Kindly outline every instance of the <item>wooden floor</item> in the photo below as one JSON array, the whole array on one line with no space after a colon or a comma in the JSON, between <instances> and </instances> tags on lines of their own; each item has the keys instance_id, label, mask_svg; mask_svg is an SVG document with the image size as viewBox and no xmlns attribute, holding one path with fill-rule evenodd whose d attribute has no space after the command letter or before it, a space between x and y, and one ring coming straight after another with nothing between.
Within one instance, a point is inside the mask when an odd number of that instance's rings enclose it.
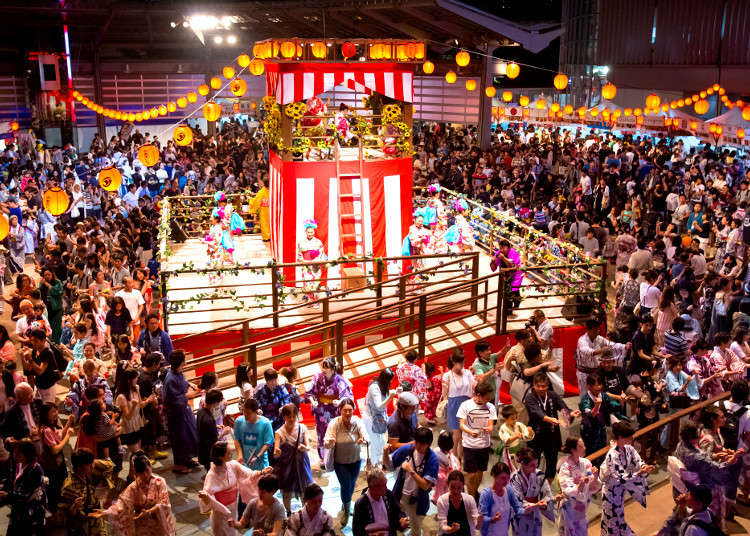
<instances>
[{"instance_id":1,"label":"wooden floor","mask_svg":"<svg viewBox=\"0 0 750 536\"><path fill-rule=\"evenodd\" d=\"M169 332L174 335L202 332L235 321L259 316L271 311L269 298L258 303L251 295L261 289L268 293L271 284L269 271L254 273L248 270L241 270L238 275L226 274L217 280L211 280L207 274L185 273L170 276L167 289L168 300L187 300L203 295L201 306L190 305L169 315ZM171 245L172 253L167 262L167 269L174 270L191 265L196 269L204 269L209 266L204 243L198 238L190 238L184 243ZM250 266L264 266L272 260L268 243L262 242L259 235L244 235L235 238L235 261ZM534 307L544 309L548 317L560 316L560 308L563 304L563 299L559 297L532 298L526 297L520 307L530 309L519 312L518 317L508 317L507 330L512 331L523 328ZM331 318L343 317L358 306L357 300L370 300L374 295L373 291L365 289L350 296L356 301L331 305ZM294 314L283 317L280 325L290 325L304 322L310 313L309 308L301 308ZM481 250L479 276L491 274L490 257ZM220 284L225 290L246 298L214 297L210 301L204 297L218 289ZM271 318L254 322L250 329L263 329L271 326ZM448 287L451 283L442 284L439 276L431 280L432 290ZM572 325L568 320L555 318L551 322L554 327ZM394 303L397 299L395 290L388 296L384 296L383 304ZM301 303L303 298L290 298L286 305ZM338 277L338 269L330 268L329 273L332 278ZM246 305L250 310L236 309L239 303ZM495 322L494 312L489 315L488 322Z\"/></svg>"}]
</instances>

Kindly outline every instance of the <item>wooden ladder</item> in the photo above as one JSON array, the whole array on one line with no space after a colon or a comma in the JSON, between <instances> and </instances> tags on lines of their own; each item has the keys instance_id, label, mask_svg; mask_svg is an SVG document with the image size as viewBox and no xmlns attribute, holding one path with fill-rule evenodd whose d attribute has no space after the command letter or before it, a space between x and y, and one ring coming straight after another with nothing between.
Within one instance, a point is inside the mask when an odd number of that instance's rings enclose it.
<instances>
[{"instance_id":1,"label":"wooden ladder","mask_svg":"<svg viewBox=\"0 0 750 536\"><path fill-rule=\"evenodd\" d=\"M337 150L336 164L338 197L339 252L341 257L349 256L354 257L365 257L369 252L365 251L364 228L364 192L365 184L362 176L363 166L362 148L360 143L358 163L359 167L359 173L341 173L339 154ZM342 288L346 289L367 285L364 276L366 268L364 263L343 263L341 267ZM358 184L358 192L355 192L355 184Z\"/></svg>"}]
</instances>

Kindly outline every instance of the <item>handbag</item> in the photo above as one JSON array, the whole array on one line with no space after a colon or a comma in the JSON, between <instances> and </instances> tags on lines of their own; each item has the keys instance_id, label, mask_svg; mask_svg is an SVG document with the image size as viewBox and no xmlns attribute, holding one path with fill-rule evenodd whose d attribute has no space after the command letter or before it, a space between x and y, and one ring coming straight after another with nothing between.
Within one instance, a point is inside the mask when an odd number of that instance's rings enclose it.
<instances>
[{"instance_id":1,"label":"handbag","mask_svg":"<svg viewBox=\"0 0 750 536\"><path fill-rule=\"evenodd\" d=\"M371 425L373 433L380 434L384 434L387 430L387 422L383 411L373 406L369 393L366 402L367 410L371 418Z\"/></svg>"},{"instance_id":2,"label":"handbag","mask_svg":"<svg viewBox=\"0 0 750 536\"><path fill-rule=\"evenodd\" d=\"M334 470L335 456L335 446L330 449L324 449L324 468L326 472L330 472Z\"/></svg>"},{"instance_id":3,"label":"handbag","mask_svg":"<svg viewBox=\"0 0 750 536\"><path fill-rule=\"evenodd\" d=\"M447 399L443 399L439 401L439 402L436 409L436 417L439 419L445 419L446 417L447 407L448 401Z\"/></svg>"}]
</instances>

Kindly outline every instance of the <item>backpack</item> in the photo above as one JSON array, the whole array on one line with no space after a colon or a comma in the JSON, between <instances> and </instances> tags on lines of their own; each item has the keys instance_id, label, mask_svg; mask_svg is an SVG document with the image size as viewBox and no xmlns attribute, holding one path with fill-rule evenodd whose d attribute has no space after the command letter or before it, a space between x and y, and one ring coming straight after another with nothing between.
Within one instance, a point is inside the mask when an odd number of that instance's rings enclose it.
<instances>
[{"instance_id":1,"label":"backpack","mask_svg":"<svg viewBox=\"0 0 750 536\"><path fill-rule=\"evenodd\" d=\"M687 531L688 527L692 525L696 526L705 531L708 536L728 536L716 523L714 519L713 515L711 515L711 524L701 520L694 517L688 520L683 529L681 533L683 536Z\"/></svg>"},{"instance_id":2,"label":"backpack","mask_svg":"<svg viewBox=\"0 0 750 536\"><path fill-rule=\"evenodd\" d=\"M725 412L725 416L726 420L725 425L721 427L721 432L723 439L724 437L725 448L735 450L738 448L738 439L739 421L748 409L748 407L744 405L735 411L732 411L728 409L725 402L722 408Z\"/></svg>"}]
</instances>

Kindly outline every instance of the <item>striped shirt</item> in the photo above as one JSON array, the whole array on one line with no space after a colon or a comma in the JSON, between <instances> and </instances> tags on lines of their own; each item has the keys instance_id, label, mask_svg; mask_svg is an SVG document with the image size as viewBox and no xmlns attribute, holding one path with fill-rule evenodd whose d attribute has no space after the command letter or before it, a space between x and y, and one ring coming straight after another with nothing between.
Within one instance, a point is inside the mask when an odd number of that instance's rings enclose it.
<instances>
[{"instance_id":1,"label":"striped shirt","mask_svg":"<svg viewBox=\"0 0 750 536\"><path fill-rule=\"evenodd\" d=\"M686 359L689 348L689 343L681 334L670 330L664 334L664 345L667 354L682 360Z\"/></svg>"}]
</instances>

